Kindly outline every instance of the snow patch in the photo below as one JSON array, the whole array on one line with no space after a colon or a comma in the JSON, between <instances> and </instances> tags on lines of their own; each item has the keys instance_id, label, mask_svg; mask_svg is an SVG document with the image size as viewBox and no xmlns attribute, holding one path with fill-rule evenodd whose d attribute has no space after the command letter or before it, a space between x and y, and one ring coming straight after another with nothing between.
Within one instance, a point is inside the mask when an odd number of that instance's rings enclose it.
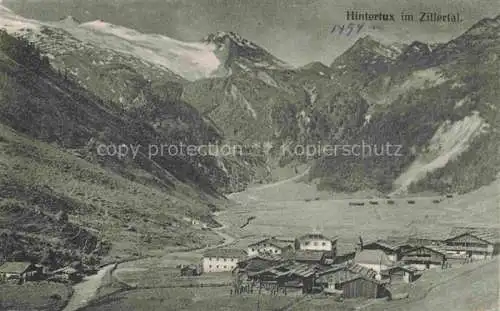
<instances>
[{"instance_id":1,"label":"snow patch","mask_svg":"<svg viewBox=\"0 0 500 311\"><path fill-rule=\"evenodd\" d=\"M225 174L229 174L229 172L225 166L223 161L218 157L216 157L216 161L217 165Z\"/></svg>"},{"instance_id":2,"label":"snow patch","mask_svg":"<svg viewBox=\"0 0 500 311\"><path fill-rule=\"evenodd\" d=\"M438 69L431 68L429 69L421 70L414 72L410 79L407 83L411 83L415 87L431 87L436 86L445 82L446 80Z\"/></svg>"},{"instance_id":3,"label":"snow patch","mask_svg":"<svg viewBox=\"0 0 500 311\"><path fill-rule=\"evenodd\" d=\"M263 71L259 71L257 74L257 78L264 82L265 83L273 87L279 88L278 84L277 83L270 75Z\"/></svg>"},{"instance_id":4,"label":"snow patch","mask_svg":"<svg viewBox=\"0 0 500 311\"><path fill-rule=\"evenodd\" d=\"M9 33L24 33L27 29L36 30L40 30L42 24L38 21L25 18L15 14L9 9L5 7L0 5L0 29L5 29Z\"/></svg>"},{"instance_id":5,"label":"snow patch","mask_svg":"<svg viewBox=\"0 0 500 311\"><path fill-rule=\"evenodd\" d=\"M364 120L363 127L370 123L372 116L371 114L367 114L364 116Z\"/></svg>"},{"instance_id":6,"label":"snow patch","mask_svg":"<svg viewBox=\"0 0 500 311\"><path fill-rule=\"evenodd\" d=\"M463 106L468 100L468 97L464 97L464 98L457 102L454 107L456 109Z\"/></svg>"},{"instance_id":7,"label":"snow patch","mask_svg":"<svg viewBox=\"0 0 500 311\"><path fill-rule=\"evenodd\" d=\"M93 43L105 48L119 51L167 68L189 80L194 80L213 76L221 64L215 53L216 45L196 42L184 42L160 35L156 34L145 34L135 30L97 20L81 24L76 27L70 27L66 29L67 31L80 40Z\"/></svg>"},{"instance_id":8,"label":"snow patch","mask_svg":"<svg viewBox=\"0 0 500 311\"><path fill-rule=\"evenodd\" d=\"M378 46L374 48L374 52L384 57L395 60L401 53L401 50L396 49L392 47L393 46L387 47Z\"/></svg>"},{"instance_id":9,"label":"snow patch","mask_svg":"<svg viewBox=\"0 0 500 311\"><path fill-rule=\"evenodd\" d=\"M57 22L41 22L24 18L1 6L0 7L0 28L4 28L9 33L15 33L22 34L28 30L40 32L43 27L63 29L76 38L84 43L94 44L104 49L114 50L124 54L133 56L145 61L168 69L189 80L218 76L221 63L215 53L216 45L207 43L195 42L184 42L156 34L145 34L135 30L98 20L80 24L72 19L67 19Z\"/></svg>"},{"instance_id":10,"label":"snow patch","mask_svg":"<svg viewBox=\"0 0 500 311\"><path fill-rule=\"evenodd\" d=\"M478 112L474 114L454 123L447 121L443 123L435 133L430 142L430 146L421 154L417 156L417 158L403 174L398 177L394 184L398 189L394 193L404 193L410 184L424 178L429 173L437 169L442 168L448 163L456 158L462 153L468 149L471 141L485 129L489 125L479 116Z\"/></svg>"}]
</instances>

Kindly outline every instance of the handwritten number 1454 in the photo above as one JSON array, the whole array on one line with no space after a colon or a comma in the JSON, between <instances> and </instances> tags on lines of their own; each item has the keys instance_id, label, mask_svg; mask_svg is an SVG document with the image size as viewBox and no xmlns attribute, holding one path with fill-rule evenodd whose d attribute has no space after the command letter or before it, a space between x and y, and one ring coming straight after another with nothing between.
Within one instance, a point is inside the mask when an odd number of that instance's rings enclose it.
<instances>
[{"instance_id":1,"label":"handwritten number 1454","mask_svg":"<svg viewBox=\"0 0 500 311\"><path fill-rule=\"evenodd\" d=\"M349 36L354 33L355 34L359 34L362 29L365 25L364 23L358 24L353 23L349 23L346 27L346 25L334 25L331 30L331 34L337 32L339 36L340 35L344 34L345 36Z\"/></svg>"}]
</instances>

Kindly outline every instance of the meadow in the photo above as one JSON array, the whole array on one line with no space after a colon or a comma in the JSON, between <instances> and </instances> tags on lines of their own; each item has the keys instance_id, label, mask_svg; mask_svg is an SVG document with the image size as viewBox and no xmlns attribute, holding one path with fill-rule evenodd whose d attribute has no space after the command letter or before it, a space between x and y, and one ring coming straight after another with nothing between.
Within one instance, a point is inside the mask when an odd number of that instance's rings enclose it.
<instances>
[{"instance_id":1,"label":"meadow","mask_svg":"<svg viewBox=\"0 0 500 311\"><path fill-rule=\"evenodd\" d=\"M428 236L445 237L453 226L466 226L497 227L500 222L500 201L499 182L490 185L465 195L448 198L441 196L418 196L393 198L394 204L388 204L389 199L372 196L347 199L342 195L337 196L323 193L320 197L313 187L293 182L275 187L268 187L234 194L230 197L240 204L235 208L218 214L217 219L227 225L227 230L236 236L245 237L237 245L244 245L249 238L254 240L266 236L282 236L295 237L308 232L319 231L326 235L339 238L339 247L347 251L352 250L360 235L366 241L393 236L423 235ZM310 188L316 198L299 200L295 196L294 188L302 192L300 197L305 198L305 189ZM240 228L249 217L256 217L246 227ZM349 202L363 202L364 206L350 206ZM433 203L438 199L442 199L441 203ZM414 204L407 203L411 199Z\"/></svg>"}]
</instances>

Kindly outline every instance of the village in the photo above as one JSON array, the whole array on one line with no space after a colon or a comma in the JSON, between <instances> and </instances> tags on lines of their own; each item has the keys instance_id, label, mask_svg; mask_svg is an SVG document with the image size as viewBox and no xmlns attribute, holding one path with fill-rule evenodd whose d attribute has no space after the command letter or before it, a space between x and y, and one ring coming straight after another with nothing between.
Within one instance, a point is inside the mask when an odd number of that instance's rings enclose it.
<instances>
[{"instance_id":1,"label":"village","mask_svg":"<svg viewBox=\"0 0 500 311\"><path fill-rule=\"evenodd\" d=\"M83 264L80 262L75 262L65 267L53 270L41 263L34 263L30 261L7 261L0 264L0 283L15 284L23 284L27 282L43 281L58 282L58 283L73 284L80 282L87 275L96 273L97 269Z\"/></svg>"},{"instance_id":2,"label":"village","mask_svg":"<svg viewBox=\"0 0 500 311\"><path fill-rule=\"evenodd\" d=\"M400 290L413 285L424 273L435 273L439 270L445 270L479 261L491 260L498 254L500 245L500 233L496 230L487 228L467 227L453 227L446 236L427 236L401 237L393 236L372 241L365 241L360 236L354 252L340 253L337 246L339 239L334 237L328 237L320 233L308 233L295 238L269 237L248 245L247 249L215 248L204 252L200 265L186 265L181 267L181 275L193 277L212 274L231 273L232 281L230 288L230 295L309 295L330 296L338 301L355 298L370 299L383 298L393 300L408 298L408 292Z\"/></svg>"}]
</instances>

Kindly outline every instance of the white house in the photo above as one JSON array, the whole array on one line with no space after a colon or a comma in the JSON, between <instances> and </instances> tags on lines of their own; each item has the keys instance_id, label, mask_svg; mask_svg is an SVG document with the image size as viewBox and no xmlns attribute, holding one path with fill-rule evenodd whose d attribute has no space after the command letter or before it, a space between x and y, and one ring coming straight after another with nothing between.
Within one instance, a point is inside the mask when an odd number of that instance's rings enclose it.
<instances>
[{"instance_id":1,"label":"white house","mask_svg":"<svg viewBox=\"0 0 500 311\"><path fill-rule=\"evenodd\" d=\"M293 241L283 240L278 239L273 237L274 238L268 238L248 245L247 252L248 256L254 256L262 254L279 255L283 254L290 251L293 251Z\"/></svg>"},{"instance_id":2,"label":"white house","mask_svg":"<svg viewBox=\"0 0 500 311\"><path fill-rule=\"evenodd\" d=\"M295 242L295 246L296 250L304 250L317 251L330 252L333 257L336 255L337 242L337 238L329 238L319 233L311 233L298 237Z\"/></svg>"},{"instance_id":3,"label":"white house","mask_svg":"<svg viewBox=\"0 0 500 311\"><path fill-rule=\"evenodd\" d=\"M213 272L221 272L232 271L236 267L238 262L244 259L247 255L245 251L237 249L214 249L206 251L203 255L202 262L202 270L204 273Z\"/></svg>"}]
</instances>

